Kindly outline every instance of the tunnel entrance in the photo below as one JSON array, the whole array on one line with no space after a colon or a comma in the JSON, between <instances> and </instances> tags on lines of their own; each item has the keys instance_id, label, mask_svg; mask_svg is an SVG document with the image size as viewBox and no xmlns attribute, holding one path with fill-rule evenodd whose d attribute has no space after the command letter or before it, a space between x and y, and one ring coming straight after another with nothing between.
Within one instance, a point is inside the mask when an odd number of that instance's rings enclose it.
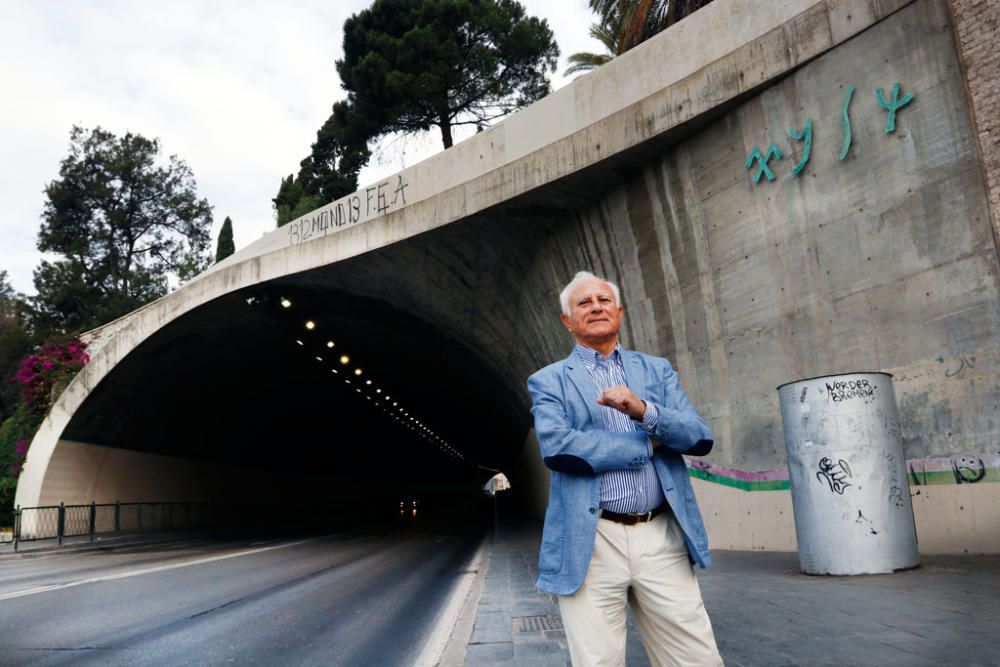
<instances>
[{"instance_id":1,"label":"tunnel entrance","mask_svg":"<svg viewBox=\"0 0 1000 667\"><path fill-rule=\"evenodd\" d=\"M144 456L134 468L110 466L91 487L98 501L115 501L125 494L147 499L143 486L174 501L179 486L160 486L157 475L184 475L186 500L316 508L320 512L396 514L400 503L419 499L422 517L433 515L435 508L479 501L486 481L502 470L516 482L530 419L524 381L545 353L516 322L523 317L519 283L548 232L550 221L522 215L499 224L486 218L456 225L328 266L238 290L200 306L157 331L116 366L88 395L65 429L61 441ZM184 461L177 470L159 461ZM553 299L552 322L558 321Z\"/></svg>"}]
</instances>

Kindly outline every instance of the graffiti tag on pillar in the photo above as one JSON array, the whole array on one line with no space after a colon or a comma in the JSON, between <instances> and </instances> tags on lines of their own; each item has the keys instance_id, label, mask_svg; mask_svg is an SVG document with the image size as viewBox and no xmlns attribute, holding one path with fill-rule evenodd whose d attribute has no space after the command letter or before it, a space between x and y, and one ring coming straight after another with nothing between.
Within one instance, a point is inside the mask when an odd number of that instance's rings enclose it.
<instances>
[{"instance_id":1,"label":"graffiti tag on pillar","mask_svg":"<svg viewBox=\"0 0 1000 667\"><path fill-rule=\"evenodd\" d=\"M835 381L831 384L830 382L825 383L829 398L833 402L837 403L853 399L861 399L866 403L874 399L874 394L876 389L876 385L871 385L867 379L861 379L859 380Z\"/></svg>"},{"instance_id":2,"label":"graffiti tag on pillar","mask_svg":"<svg viewBox=\"0 0 1000 667\"><path fill-rule=\"evenodd\" d=\"M854 477L847 462L842 459L835 463L827 457L823 457L819 462L818 469L816 476L819 481L824 481L828 484L830 491L842 495L847 487L853 486L847 480Z\"/></svg>"},{"instance_id":3,"label":"graffiti tag on pillar","mask_svg":"<svg viewBox=\"0 0 1000 667\"><path fill-rule=\"evenodd\" d=\"M895 132L897 112L914 100L914 93L907 92L900 97L901 83L897 82L892 85L891 94L888 100L882 87L877 88L874 95L877 105L886 110L887 115L884 133L889 134ZM775 175L768 165L772 158L780 160L783 156L776 144L772 142L766 154L762 154L759 148L755 145L745 162L745 167L751 169L756 161L760 167L751 176L753 183L758 184L764 174L769 182L775 180ZM803 130L788 129L788 135L792 141L804 141L800 159L790 170L791 174L797 176L802 173L811 156L813 145L813 118L807 118ZM843 137L841 149L837 158L842 161L847 157L853 142L853 135L849 110L856 87L852 84L848 88L841 105L841 123L843 130Z\"/></svg>"}]
</instances>

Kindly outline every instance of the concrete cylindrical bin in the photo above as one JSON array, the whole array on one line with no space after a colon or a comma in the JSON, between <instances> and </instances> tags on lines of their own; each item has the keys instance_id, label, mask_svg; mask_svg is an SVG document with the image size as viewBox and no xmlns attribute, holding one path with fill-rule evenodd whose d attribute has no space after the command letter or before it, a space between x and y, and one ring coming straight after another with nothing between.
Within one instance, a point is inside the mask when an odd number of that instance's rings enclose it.
<instances>
[{"instance_id":1,"label":"concrete cylindrical bin","mask_svg":"<svg viewBox=\"0 0 1000 667\"><path fill-rule=\"evenodd\" d=\"M889 373L851 373L808 379L785 384L778 388L789 470L800 567L804 573L842 575L886 573L919 565L916 534L895 398Z\"/></svg>"}]
</instances>

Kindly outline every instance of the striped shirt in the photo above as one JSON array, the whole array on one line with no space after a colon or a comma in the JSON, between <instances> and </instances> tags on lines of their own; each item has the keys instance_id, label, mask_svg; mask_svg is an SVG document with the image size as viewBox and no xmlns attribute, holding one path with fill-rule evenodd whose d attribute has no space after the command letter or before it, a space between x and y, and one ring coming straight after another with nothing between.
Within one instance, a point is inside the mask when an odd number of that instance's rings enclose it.
<instances>
[{"instance_id":1,"label":"striped shirt","mask_svg":"<svg viewBox=\"0 0 1000 667\"><path fill-rule=\"evenodd\" d=\"M600 507L618 513L641 513L651 511L664 502L665 498L652 462L650 459L641 469L625 469L606 471L601 474ZM574 349L583 362L600 393L610 387L627 384L618 345L607 359L595 350L577 344ZM637 422L627 415L609 406L601 406L605 430L614 432L629 432L635 430L653 431L659 420L658 410L652 402L646 401L646 410L642 422Z\"/></svg>"}]
</instances>

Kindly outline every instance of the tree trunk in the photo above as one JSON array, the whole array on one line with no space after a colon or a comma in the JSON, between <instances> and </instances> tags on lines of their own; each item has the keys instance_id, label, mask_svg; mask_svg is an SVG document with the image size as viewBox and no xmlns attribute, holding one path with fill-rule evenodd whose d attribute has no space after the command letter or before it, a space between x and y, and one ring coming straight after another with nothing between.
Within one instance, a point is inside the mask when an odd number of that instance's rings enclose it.
<instances>
[{"instance_id":1,"label":"tree trunk","mask_svg":"<svg viewBox=\"0 0 1000 667\"><path fill-rule=\"evenodd\" d=\"M445 150L449 148L453 145L450 122L445 115L441 115L439 123L438 123L441 130L442 138Z\"/></svg>"}]
</instances>

